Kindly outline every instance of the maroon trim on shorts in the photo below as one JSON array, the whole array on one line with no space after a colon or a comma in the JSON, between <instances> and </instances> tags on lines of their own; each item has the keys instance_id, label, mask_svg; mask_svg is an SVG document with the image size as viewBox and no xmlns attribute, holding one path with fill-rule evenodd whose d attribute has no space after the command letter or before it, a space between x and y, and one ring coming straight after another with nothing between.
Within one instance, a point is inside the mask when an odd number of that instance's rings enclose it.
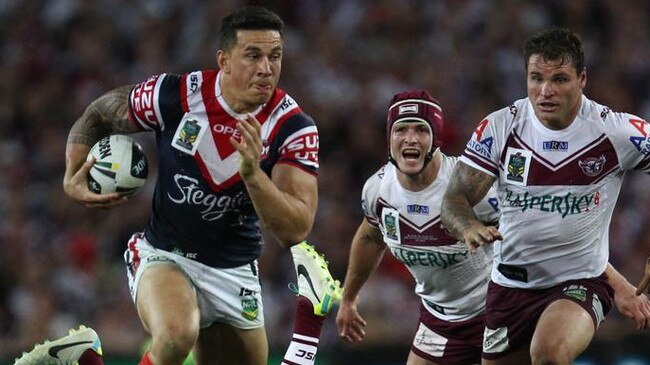
<instances>
[{"instance_id":1,"label":"maroon trim on shorts","mask_svg":"<svg viewBox=\"0 0 650 365\"><path fill-rule=\"evenodd\" d=\"M435 357L416 348L414 344L411 345L411 351L420 357L424 359L438 363L452 365L464 365L472 363L480 363L481 359L482 342L484 326L484 315L482 314L474 318L467 320L455 322L445 321L433 316L422 302L420 305L420 320L418 324L418 328L422 324L432 331L448 340L442 357Z\"/></svg>"},{"instance_id":2,"label":"maroon trim on shorts","mask_svg":"<svg viewBox=\"0 0 650 365\"><path fill-rule=\"evenodd\" d=\"M507 333L509 348L502 352L496 353L487 353L483 352L482 357L489 360L498 359L529 345L542 312L553 302L562 299L568 299L581 306L591 317L596 329L600 321L592 309L593 294L596 293L602 305L603 315L607 314L612 309L614 291L607 282L607 275L603 274L597 278L570 280L549 288L536 290L532 289L508 288L497 284L491 281L488 287L486 306L486 327L494 330L503 327L507 327ZM585 298L580 300L579 295L571 296L565 294L564 289L572 285L582 286L587 289Z\"/></svg>"}]
</instances>

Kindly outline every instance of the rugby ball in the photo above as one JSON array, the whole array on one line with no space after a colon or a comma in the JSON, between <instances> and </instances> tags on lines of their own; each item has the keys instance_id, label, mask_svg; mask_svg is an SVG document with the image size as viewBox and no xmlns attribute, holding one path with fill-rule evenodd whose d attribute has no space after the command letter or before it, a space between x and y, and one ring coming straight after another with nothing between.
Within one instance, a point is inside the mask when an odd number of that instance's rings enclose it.
<instances>
[{"instance_id":1,"label":"rugby ball","mask_svg":"<svg viewBox=\"0 0 650 365\"><path fill-rule=\"evenodd\" d=\"M88 189L96 194L118 193L128 196L136 193L145 184L148 174L148 161L140 144L131 137L124 135L111 135L100 140L92 147L87 156L87 162L95 158L95 162L88 174Z\"/></svg>"}]
</instances>

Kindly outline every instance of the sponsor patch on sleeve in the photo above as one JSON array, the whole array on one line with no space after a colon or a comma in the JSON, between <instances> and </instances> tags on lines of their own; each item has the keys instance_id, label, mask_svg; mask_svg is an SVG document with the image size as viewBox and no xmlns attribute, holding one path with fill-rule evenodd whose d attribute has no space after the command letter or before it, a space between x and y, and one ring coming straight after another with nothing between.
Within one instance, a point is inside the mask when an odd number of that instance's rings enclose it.
<instances>
[{"instance_id":1,"label":"sponsor patch on sleeve","mask_svg":"<svg viewBox=\"0 0 650 365\"><path fill-rule=\"evenodd\" d=\"M287 161L291 161L303 165L311 170L317 170L319 166L319 157L318 153L319 149L319 136L315 127L307 127L296 133L288 139L289 142L284 145L280 152L280 160Z\"/></svg>"},{"instance_id":2,"label":"sponsor patch on sleeve","mask_svg":"<svg viewBox=\"0 0 650 365\"><path fill-rule=\"evenodd\" d=\"M162 125L162 119L159 111L158 102L158 97L157 92L159 88L157 85L164 77L164 75L156 75L134 87L130 95L130 103L134 119L144 130L160 130Z\"/></svg>"}]
</instances>

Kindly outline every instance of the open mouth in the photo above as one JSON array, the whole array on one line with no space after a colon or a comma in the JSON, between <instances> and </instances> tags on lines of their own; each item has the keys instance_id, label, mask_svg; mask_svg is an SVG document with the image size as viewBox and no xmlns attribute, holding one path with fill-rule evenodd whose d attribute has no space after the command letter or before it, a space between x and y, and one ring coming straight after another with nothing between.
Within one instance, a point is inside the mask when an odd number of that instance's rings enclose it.
<instances>
[{"instance_id":1,"label":"open mouth","mask_svg":"<svg viewBox=\"0 0 650 365\"><path fill-rule=\"evenodd\" d=\"M408 148L409 149L404 149L402 152L402 157L406 160L417 160L421 157L421 153L420 151L416 149L412 149Z\"/></svg>"}]
</instances>

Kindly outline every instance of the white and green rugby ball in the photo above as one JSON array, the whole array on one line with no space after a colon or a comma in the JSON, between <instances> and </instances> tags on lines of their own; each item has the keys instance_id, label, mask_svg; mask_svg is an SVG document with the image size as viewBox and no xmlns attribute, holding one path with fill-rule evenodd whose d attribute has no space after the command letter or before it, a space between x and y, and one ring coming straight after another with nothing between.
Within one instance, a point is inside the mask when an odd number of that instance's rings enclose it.
<instances>
[{"instance_id":1,"label":"white and green rugby ball","mask_svg":"<svg viewBox=\"0 0 650 365\"><path fill-rule=\"evenodd\" d=\"M87 161L96 159L88 174L88 187L90 191L100 194L104 194L117 192L123 195L133 195L145 184L148 174L148 161L140 144L131 137L124 135L111 135L100 140L92 147L87 156Z\"/></svg>"}]
</instances>

